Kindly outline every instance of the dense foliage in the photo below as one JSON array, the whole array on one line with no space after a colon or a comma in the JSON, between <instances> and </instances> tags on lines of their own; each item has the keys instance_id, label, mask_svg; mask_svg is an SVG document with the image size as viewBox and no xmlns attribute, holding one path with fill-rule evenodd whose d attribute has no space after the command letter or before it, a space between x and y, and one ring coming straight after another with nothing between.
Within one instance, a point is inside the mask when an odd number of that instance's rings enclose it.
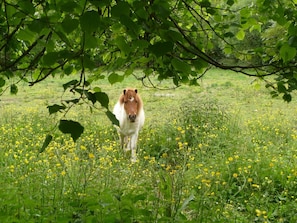
<instances>
[{"instance_id":1,"label":"dense foliage","mask_svg":"<svg viewBox=\"0 0 297 223\"><path fill-rule=\"evenodd\" d=\"M267 81L267 87L272 87L272 95L282 94L285 101L291 101L291 92L297 88L296 69L297 28L296 21L297 13L295 4L296 0L269 1L265 0L244 1L174 0L167 1L157 0L142 1L138 0L117 1L111 0L48 0L2 0L0 18L0 93L6 89L10 89L11 93L18 93L17 83L22 80L32 86L51 76L77 74L73 80L63 85L65 91L71 90L78 95L76 99L49 106L50 113L66 110L71 105L85 99L94 104L98 102L107 109L107 115L115 124L116 121L108 109L108 98L103 89L90 87L92 82L106 77L111 84L122 81L125 77L131 75L135 69L143 70L142 75L136 78L143 81L155 74L160 79L172 79L174 84L178 86L182 83L197 85L197 80L202 77L209 68L213 66L265 79L266 76L277 75L275 82ZM119 74L119 70L125 71ZM7 80L13 78L13 82Z\"/></svg>"}]
</instances>

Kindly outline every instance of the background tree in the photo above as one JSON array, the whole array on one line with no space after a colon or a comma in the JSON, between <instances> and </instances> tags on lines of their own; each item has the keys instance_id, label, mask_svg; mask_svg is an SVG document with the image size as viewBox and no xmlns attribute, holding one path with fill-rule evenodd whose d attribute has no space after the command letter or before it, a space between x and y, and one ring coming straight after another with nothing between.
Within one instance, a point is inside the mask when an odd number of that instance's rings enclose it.
<instances>
[{"instance_id":1,"label":"background tree","mask_svg":"<svg viewBox=\"0 0 297 223\"><path fill-rule=\"evenodd\" d=\"M140 69L144 75L139 80L149 79L153 75L161 79L171 79L176 86L182 83L197 85L197 80L203 76L210 66L237 72L244 75L254 76L265 80L265 76L276 75L275 82L267 82L267 87L271 87L273 95L282 94L285 101L291 101L291 92L297 88L296 70L297 22L296 0L259 0L238 2L234 0L223 1L195 0L172 0L168 1L156 0L83 0L1 0L0 6L0 93L9 87L12 94L18 92L17 83L22 80L32 86L41 82L50 76L60 76L77 74L73 80L63 85L64 90L78 93L78 98L48 107L50 113L65 110L69 105L78 103L81 99L86 99L93 103L99 103L106 108L106 113L113 123L117 121L108 109L108 96L98 88L92 89L91 85L93 81L106 77L112 84L121 81L136 69ZM69 126L78 129L76 133L70 132L75 140L84 129L76 122L64 119L59 126L61 131L70 133ZM7 79L13 79L14 83L8 86ZM124 71L123 76L116 72L120 70Z\"/></svg>"}]
</instances>

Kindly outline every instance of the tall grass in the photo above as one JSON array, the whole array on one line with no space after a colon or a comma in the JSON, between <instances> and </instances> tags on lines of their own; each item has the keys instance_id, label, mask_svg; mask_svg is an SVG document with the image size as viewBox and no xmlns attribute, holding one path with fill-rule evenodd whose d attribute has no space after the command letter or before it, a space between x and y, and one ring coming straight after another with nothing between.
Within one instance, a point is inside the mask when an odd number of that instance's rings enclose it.
<instances>
[{"instance_id":1,"label":"tall grass","mask_svg":"<svg viewBox=\"0 0 297 223\"><path fill-rule=\"evenodd\" d=\"M56 133L54 140L42 154L38 152L47 130L55 121L42 114L36 109L23 109L16 118L11 116L12 110L2 114L0 125L1 134L0 165L0 222L296 222L297 176L297 130L293 129L294 124L285 116L270 114L261 115L243 120L215 100L207 98L185 103L165 114L162 122L148 121L140 135L138 146L138 162L131 163L128 155L119 149L118 137L113 127L104 125L90 117L85 117L82 121L88 128L75 145L69 136Z\"/></svg>"}]
</instances>

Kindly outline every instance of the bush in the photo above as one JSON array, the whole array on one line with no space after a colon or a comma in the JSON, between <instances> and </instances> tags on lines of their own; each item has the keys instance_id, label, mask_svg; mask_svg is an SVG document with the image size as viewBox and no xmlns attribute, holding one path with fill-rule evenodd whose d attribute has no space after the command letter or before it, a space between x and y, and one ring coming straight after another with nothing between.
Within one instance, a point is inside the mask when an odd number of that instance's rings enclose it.
<instances>
[{"instance_id":1,"label":"bush","mask_svg":"<svg viewBox=\"0 0 297 223\"><path fill-rule=\"evenodd\" d=\"M237 123L235 118L230 116L227 112L225 108L219 105L216 101L212 100L203 100L198 102L192 102L185 105L181 106L178 117L177 121L177 125L185 130L185 140L190 147L206 147L212 150L226 148L231 145L233 146L237 142L234 138L234 134L238 134L240 130Z\"/></svg>"}]
</instances>

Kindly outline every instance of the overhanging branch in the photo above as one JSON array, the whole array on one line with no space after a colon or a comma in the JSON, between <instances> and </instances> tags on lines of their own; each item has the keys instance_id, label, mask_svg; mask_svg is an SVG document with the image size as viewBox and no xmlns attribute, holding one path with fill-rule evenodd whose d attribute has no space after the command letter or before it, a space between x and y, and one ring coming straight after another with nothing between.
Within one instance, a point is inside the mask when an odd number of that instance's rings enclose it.
<instances>
[{"instance_id":1,"label":"overhanging branch","mask_svg":"<svg viewBox=\"0 0 297 223\"><path fill-rule=\"evenodd\" d=\"M17 65L17 63L19 63L23 58L29 54L32 49L34 49L34 47L39 43L37 42L44 38L45 35L42 35L34 41L28 48L27 50L23 52L23 54L16 59L16 60L11 63L7 65L5 64L1 70L0 68L0 72L3 72Z\"/></svg>"},{"instance_id":2,"label":"overhanging branch","mask_svg":"<svg viewBox=\"0 0 297 223\"><path fill-rule=\"evenodd\" d=\"M275 64L271 63L271 64L249 65L225 65L215 60L204 52L197 46L196 46L194 42L185 32L172 17L168 17L170 19L189 45L189 47L188 48L185 44L178 41L176 43L177 45L187 52L208 63L209 64L221 69L227 70L231 70L249 76L257 77L261 77L270 76L277 73L282 72L288 69L294 68L297 66L294 64L289 64L286 66L278 66ZM251 71L253 70L260 71L263 73L261 74L258 72L255 73ZM268 71L269 68L273 69L271 70L273 71Z\"/></svg>"}]
</instances>

